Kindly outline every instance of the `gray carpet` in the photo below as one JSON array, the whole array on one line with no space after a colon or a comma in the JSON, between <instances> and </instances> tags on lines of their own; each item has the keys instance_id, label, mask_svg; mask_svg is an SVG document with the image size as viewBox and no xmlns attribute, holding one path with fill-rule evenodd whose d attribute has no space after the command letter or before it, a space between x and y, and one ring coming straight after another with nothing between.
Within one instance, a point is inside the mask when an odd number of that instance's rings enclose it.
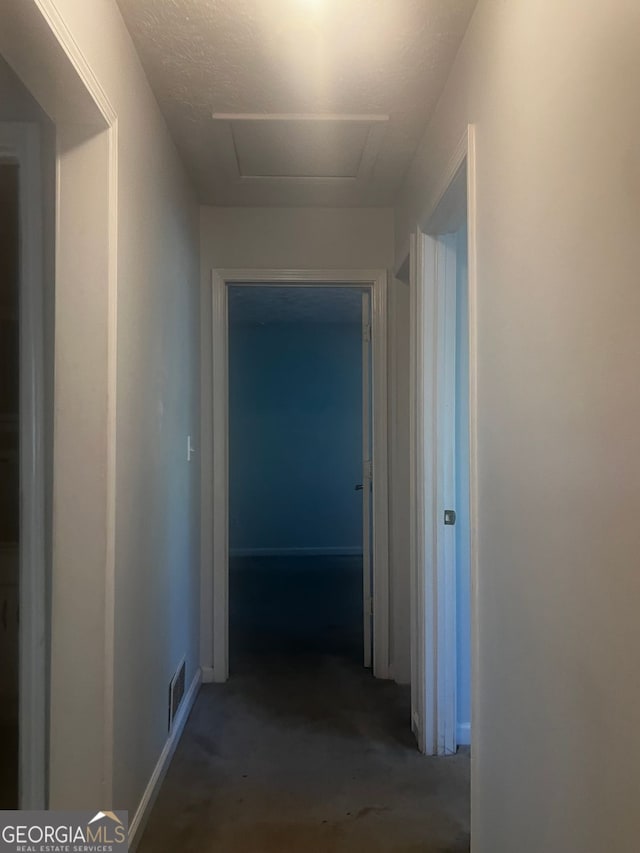
<instances>
[{"instance_id":1,"label":"gray carpet","mask_svg":"<svg viewBox=\"0 0 640 853\"><path fill-rule=\"evenodd\" d=\"M360 661L363 656L363 639L362 556L289 556L265 557L234 557L230 563L229 617L230 621L230 662L233 671L239 656L248 653L277 653L296 656L317 653L345 656Z\"/></svg>"},{"instance_id":2,"label":"gray carpet","mask_svg":"<svg viewBox=\"0 0 640 853\"><path fill-rule=\"evenodd\" d=\"M344 853L464 853L469 850L469 751L450 758L425 758L417 753L409 728L409 689L376 680L354 661L339 655L244 654L227 684L203 686L139 846L140 853Z\"/></svg>"}]
</instances>

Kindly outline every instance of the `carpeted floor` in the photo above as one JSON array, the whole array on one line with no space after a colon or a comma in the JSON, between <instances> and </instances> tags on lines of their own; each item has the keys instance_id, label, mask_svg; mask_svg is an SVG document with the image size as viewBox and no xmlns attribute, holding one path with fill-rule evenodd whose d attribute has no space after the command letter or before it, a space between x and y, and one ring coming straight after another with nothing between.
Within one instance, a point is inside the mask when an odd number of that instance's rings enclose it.
<instances>
[{"instance_id":1,"label":"carpeted floor","mask_svg":"<svg viewBox=\"0 0 640 853\"><path fill-rule=\"evenodd\" d=\"M360 661L363 657L362 556L308 556L300 557L275 557L238 557L231 560L229 603L230 633L230 662L232 672L240 655L247 653L280 653L293 656L315 653L334 654Z\"/></svg>"},{"instance_id":2,"label":"carpeted floor","mask_svg":"<svg viewBox=\"0 0 640 853\"><path fill-rule=\"evenodd\" d=\"M291 567L268 584L260 573L265 567L254 566L232 581L232 674L227 684L203 686L141 841L139 853L363 853L466 853L469 849L469 751L450 758L428 759L418 753L409 727L410 689L374 679L360 664L357 639L361 609L322 606L289 624L290 647L282 627L272 636L267 629L275 601L269 601L269 589L277 588L280 602L303 594L298 575ZM325 581L309 578L316 602L344 601L344 577L327 571ZM320 639L308 626L325 624L329 614L336 633L325 636L329 653L319 651ZM253 601L253 617L240 604Z\"/></svg>"}]
</instances>

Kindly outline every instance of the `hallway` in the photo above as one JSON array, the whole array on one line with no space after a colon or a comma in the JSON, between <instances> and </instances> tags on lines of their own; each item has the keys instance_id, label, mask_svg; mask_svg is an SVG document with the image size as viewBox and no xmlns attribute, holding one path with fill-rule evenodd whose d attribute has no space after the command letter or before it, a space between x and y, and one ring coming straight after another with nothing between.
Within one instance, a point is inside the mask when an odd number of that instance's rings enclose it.
<instances>
[{"instance_id":1,"label":"hallway","mask_svg":"<svg viewBox=\"0 0 640 853\"><path fill-rule=\"evenodd\" d=\"M227 684L203 686L153 810L139 848L140 853L215 851L222 853L348 853L462 853L469 850L469 755L466 751L447 759L428 759L418 753L409 728L409 689L374 679L362 667L343 658L326 655L287 657L278 654L244 656Z\"/></svg>"},{"instance_id":2,"label":"hallway","mask_svg":"<svg viewBox=\"0 0 640 853\"><path fill-rule=\"evenodd\" d=\"M410 727L410 688L376 679L362 665L362 563L358 556L286 557L237 557L231 561L230 605L231 677L227 684L203 685L139 847L141 853L216 851L220 853L331 853L335 851L462 853L469 850L469 751L450 759L428 759L418 753Z\"/></svg>"},{"instance_id":3,"label":"hallway","mask_svg":"<svg viewBox=\"0 0 640 853\"><path fill-rule=\"evenodd\" d=\"M10 262L0 266L0 375L0 675L0 787L5 825L111 810L128 814L128 849L145 853L603 853L638 853L640 764L637 710L640 705L640 275L640 1L611 0L9 0L0 5L0 161L12 176ZM350 320L322 296L355 293ZM336 411L351 400L349 442Z\"/></svg>"}]
</instances>

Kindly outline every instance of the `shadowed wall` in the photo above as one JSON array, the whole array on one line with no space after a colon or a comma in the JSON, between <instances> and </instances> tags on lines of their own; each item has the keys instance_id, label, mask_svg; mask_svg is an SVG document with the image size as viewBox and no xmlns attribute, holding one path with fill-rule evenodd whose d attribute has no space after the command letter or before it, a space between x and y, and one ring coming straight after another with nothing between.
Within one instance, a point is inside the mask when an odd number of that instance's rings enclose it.
<instances>
[{"instance_id":1,"label":"shadowed wall","mask_svg":"<svg viewBox=\"0 0 640 853\"><path fill-rule=\"evenodd\" d=\"M361 479L362 438L361 429L361 325L305 324L277 324L262 326L236 326L232 315L229 341L230 407L230 546L234 552L290 553L301 550L328 554L361 552L362 527L362 495L353 488Z\"/></svg>"}]
</instances>

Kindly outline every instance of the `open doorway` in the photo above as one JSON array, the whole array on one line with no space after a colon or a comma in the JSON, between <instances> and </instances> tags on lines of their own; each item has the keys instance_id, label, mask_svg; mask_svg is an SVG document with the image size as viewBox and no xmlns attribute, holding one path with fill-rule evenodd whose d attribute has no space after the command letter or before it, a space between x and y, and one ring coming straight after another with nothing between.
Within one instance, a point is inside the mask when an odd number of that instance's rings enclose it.
<instances>
[{"instance_id":1,"label":"open doorway","mask_svg":"<svg viewBox=\"0 0 640 853\"><path fill-rule=\"evenodd\" d=\"M371 571L362 571L362 660L378 678L389 678L389 616L387 450L386 274L382 272L358 271L285 271L235 270L213 272L212 427L203 424L203 452L206 458L209 446L212 459L212 482L203 481L203 515L211 513L213 524L211 535L203 534L202 621L203 676L205 680L226 681L229 669L229 410L229 288L265 288L276 284L287 292L303 288L310 299L325 289L359 291L360 347L371 351L361 362L361 376L368 372L369 382L362 381L358 397L363 415L370 409L370 428L361 427L362 436L370 442L362 441L361 460L362 467L358 477L350 473L352 499L362 500L362 536L357 544L342 542L339 547L362 548L362 566L371 564ZM305 487L311 494L313 488L313 471L308 471ZM370 399L366 404L362 394L366 388Z\"/></svg>"},{"instance_id":2,"label":"open doorway","mask_svg":"<svg viewBox=\"0 0 640 853\"><path fill-rule=\"evenodd\" d=\"M51 5L27 0L7 7L0 32L0 158L19 164L20 220L20 447L19 708L19 802L22 809L61 808L72 802L78 808L112 800L115 519L115 422L117 246L118 128L115 111L77 44ZM76 686L91 705L69 701ZM76 756L85 756L81 768Z\"/></svg>"},{"instance_id":3,"label":"open doorway","mask_svg":"<svg viewBox=\"0 0 640 853\"><path fill-rule=\"evenodd\" d=\"M29 94L0 60L0 89L7 97L1 115L26 121L0 121L0 755L0 808L43 807L45 795L46 694L45 638L46 634L45 501L44 346L45 261L49 263L51 245L44 238L52 233L53 200L52 195L53 165L49 127Z\"/></svg>"},{"instance_id":4,"label":"open doorway","mask_svg":"<svg viewBox=\"0 0 640 853\"><path fill-rule=\"evenodd\" d=\"M370 458L370 325L368 293L358 288L313 288L266 286L230 286L229 291L229 568L230 658L233 671L244 653L301 655L334 654L371 666L371 555L370 542L371 480L366 469Z\"/></svg>"},{"instance_id":5,"label":"open doorway","mask_svg":"<svg viewBox=\"0 0 640 853\"><path fill-rule=\"evenodd\" d=\"M473 580L475 573L475 404L475 297L474 132L470 126L455 154L423 222L418 224L411 249L412 307L412 385L415 402L412 425L412 579L412 726L421 751L429 755L449 755L472 744L472 668L474 643Z\"/></svg>"},{"instance_id":6,"label":"open doorway","mask_svg":"<svg viewBox=\"0 0 640 853\"><path fill-rule=\"evenodd\" d=\"M18 623L20 522L19 501L19 223L19 176L17 163L0 161L0 437L0 635L0 755L0 809L18 809L19 677L19 632Z\"/></svg>"}]
</instances>

